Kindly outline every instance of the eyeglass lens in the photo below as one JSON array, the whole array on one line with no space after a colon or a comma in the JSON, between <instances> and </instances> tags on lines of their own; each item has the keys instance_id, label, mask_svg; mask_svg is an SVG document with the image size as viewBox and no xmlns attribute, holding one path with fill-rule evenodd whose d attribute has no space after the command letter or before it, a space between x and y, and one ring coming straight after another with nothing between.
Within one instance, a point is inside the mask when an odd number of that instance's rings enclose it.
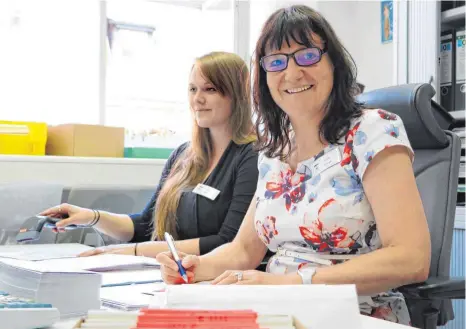
<instances>
[{"instance_id":1,"label":"eyeglass lens","mask_svg":"<svg viewBox=\"0 0 466 329\"><path fill-rule=\"evenodd\" d=\"M321 54L318 48L307 48L298 51L292 55L295 59L296 63L301 66L309 66L315 64L321 60ZM280 71L286 69L289 60L289 56L282 54L277 54L275 55L270 55L263 58L263 66L266 71L273 72Z\"/></svg>"}]
</instances>

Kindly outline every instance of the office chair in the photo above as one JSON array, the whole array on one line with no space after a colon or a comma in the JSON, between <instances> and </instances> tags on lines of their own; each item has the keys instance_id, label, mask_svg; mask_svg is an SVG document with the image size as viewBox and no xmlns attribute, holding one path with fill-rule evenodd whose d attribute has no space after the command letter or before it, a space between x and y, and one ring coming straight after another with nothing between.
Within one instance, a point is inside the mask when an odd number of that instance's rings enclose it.
<instances>
[{"instance_id":1,"label":"office chair","mask_svg":"<svg viewBox=\"0 0 466 329\"><path fill-rule=\"evenodd\" d=\"M436 94L431 84L409 84L379 89L359 95L358 100L364 103L368 108L382 108L400 116L404 123L408 137L415 153L415 158L413 166L417 184L425 210L431 235L432 252L429 278L426 282L398 288L405 296L411 316L413 326L424 329L432 329L445 324L454 318L451 299L465 299L465 278L449 279L451 249L456 205L461 146L460 138L449 130L454 121L448 112L442 114L440 106L431 99Z\"/></svg>"},{"instance_id":2,"label":"office chair","mask_svg":"<svg viewBox=\"0 0 466 329\"><path fill-rule=\"evenodd\" d=\"M26 219L37 214L45 209L54 206L60 202L61 197L64 186L61 184L36 181L25 181L19 182L0 184L0 245L9 244L16 244L16 236L21 226ZM52 235L52 232L43 232L44 237L48 234Z\"/></svg>"},{"instance_id":3,"label":"office chair","mask_svg":"<svg viewBox=\"0 0 466 329\"><path fill-rule=\"evenodd\" d=\"M129 214L143 211L155 191L155 186L75 186L70 189L66 200L63 201L77 206L123 214ZM105 235L101 235L102 239L96 235L94 230L89 228L84 228L62 233L58 236L57 243L62 243L79 242L88 245L97 246L105 244L108 245L122 242Z\"/></svg>"}]
</instances>

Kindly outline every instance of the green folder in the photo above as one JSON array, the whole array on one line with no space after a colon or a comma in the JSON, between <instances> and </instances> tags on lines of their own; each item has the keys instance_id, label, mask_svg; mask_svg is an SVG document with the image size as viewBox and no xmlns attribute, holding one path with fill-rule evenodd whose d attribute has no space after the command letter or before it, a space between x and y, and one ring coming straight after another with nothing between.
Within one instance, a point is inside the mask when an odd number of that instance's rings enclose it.
<instances>
[{"instance_id":1,"label":"green folder","mask_svg":"<svg viewBox=\"0 0 466 329\"><path fill-rule=\"evenodd\" d=\"M124 150L124 157L127 158L138 158L161 159L168 159L168 158L174 149L170 148L166 148L132 147L126 147Z\"/></svg>"}]
</instances>

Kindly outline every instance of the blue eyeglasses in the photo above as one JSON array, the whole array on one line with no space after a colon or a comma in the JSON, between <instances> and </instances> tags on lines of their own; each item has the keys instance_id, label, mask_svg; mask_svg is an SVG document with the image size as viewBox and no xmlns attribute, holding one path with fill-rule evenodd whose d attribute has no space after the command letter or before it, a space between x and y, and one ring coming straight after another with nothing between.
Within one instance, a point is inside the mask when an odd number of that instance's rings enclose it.
<instances>
[{"instance_id":1,"label":"blue eyeglasses","mask_svg":"<svg viewBox=\"0 0 466 329\"><path fill-rule=\"evenodd\" d=\"M316 64L321 60L323 55L327 52L326 46L322 49L315 47L300 49L290 54L274 54L262 57L260 63L263 69L267 72L277 72L282 71L286 69L288 65L289 58L292 57L294 58L296 64L303 67L310 66Z\"/></svg>"}]
</instances>

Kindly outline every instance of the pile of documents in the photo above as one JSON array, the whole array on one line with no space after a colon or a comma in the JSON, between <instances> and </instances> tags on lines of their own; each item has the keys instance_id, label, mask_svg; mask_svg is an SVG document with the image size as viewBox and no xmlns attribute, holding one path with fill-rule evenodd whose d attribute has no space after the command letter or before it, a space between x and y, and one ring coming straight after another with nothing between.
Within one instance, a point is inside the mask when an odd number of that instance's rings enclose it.
<instances>
[{"instance_id":1,"label":"pile of documents","mask_svg":"<svg viewBox=\"0 0 466 329\"><path fill-rule=\"evenodd\" d=\"M100 294L101 276L97 273L84 270L76 270L63 268L60 270L48 269L37 262L12 259L2 259L0 262L0 290L21 297L34 299L37 303L47 303L51 304L59 310L62 318L77 316L81 315L90 309L96 308L100 308Z\"/></svg>"},{"instance_id":2,"label":"pile of documents","mask_svg":"<svg viewBox=\"0 0 466 329\"><path fill-rule=\"evenodd\" d=\"M51 244L49 245L20 245L0 246L0 289L16 296L33 299L38 302L51 304L58 309L63 318L84 315L89 309L97 309L101 307L100 295L101 287L104 280L111 286L123 284L128 286L134 282L128 282L128 275L114 275L102 280L106 276L116 270L132 271L146 269L156 269L160 266L154 258L136 257L128 255L106 254L89 257L75 257L80 253L91 248L86 246L77 244ZM158 270L153 280L161 279ZM148 275L140 277L147 280Z\"/></svg>"},{"instance_id":3,"label":"pile of documents","mask_svg":"<svg viewBox=\"0 0 466 329\"><path fill-rule=\"evenodd\" d=\"M82 320L75 328L123 329L142 328L175 328L179 329L188 328L202 329L221 328L226 328L257 329L261 328L276 329L296 329L305 328L296 323L292 316L279 314L259 314L251 310L232 310L228 311L206 310L180 310L158 309L144 309L137 313L117 312L93 311L89 312L88 317Z\"/></svg>"},{"instance_id":4,"label":"pile of documents","mask_svg":"<svg viewBox=\"0 0 466 329\"><path fill-rule=\"evenodd\" d=\"M125 311L133 311L148 307L152 303L152 299L154 295L153 291L158 290L162 290L166 287L161 281L160 283L142 284L120 285L122 286L103 287L101 290L101 300L102 306Z\"/></svg>"}]
</instances>

